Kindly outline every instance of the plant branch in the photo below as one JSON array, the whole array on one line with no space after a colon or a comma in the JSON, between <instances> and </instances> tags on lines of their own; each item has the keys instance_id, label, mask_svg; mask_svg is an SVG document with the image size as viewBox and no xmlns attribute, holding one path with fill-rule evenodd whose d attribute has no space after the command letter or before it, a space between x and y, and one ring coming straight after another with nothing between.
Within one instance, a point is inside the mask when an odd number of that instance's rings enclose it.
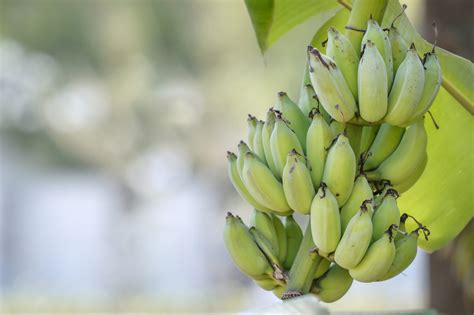
<instances>
[{"instance_id":1,"label":"plant branch","mask_svg":"<svg viewBox=\"0 0 474 315\"><path fill-rule=\"evenodd\" d=\"M352 5L346 1L344 0L338 0L336 1L348 10L351 11L352 7Z\"/></svg>"},{"instance_id":2,"label":"plant branch","mask_svg":"<svg viewBox=\"0 0 474 315\"><path fill-rule=\"evenodd\" d=\"M443 79L442 84L442 85L448 92L451 95L472 115L474 115L474 105L466 98L464 96L457 88L448 81Z\"/></svg>"}]
</instances>

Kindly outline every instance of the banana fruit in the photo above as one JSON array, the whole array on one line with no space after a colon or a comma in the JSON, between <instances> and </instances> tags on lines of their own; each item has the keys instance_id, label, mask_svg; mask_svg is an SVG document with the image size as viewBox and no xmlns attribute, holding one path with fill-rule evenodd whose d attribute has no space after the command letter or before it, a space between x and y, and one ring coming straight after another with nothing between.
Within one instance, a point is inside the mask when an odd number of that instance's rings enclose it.
<instances>
[{"instance_id":1,"label":"banana fruit","mask_svg":"<svg viewBox=\"0 0 474 315\"><path fill-rule=\"evenodd\" d=\"M350 196L348 200L345 204L341 209L340 213L341 223L341 231L344 232L351 219L358 213L360 209L360 205L366 200L371 200L374 198L373 194L372 189L365 175L361 173L356 179Z\"/></svg>"},{"instance_id":2,"label":"banana fruit","mask_svg":"<svg viewBox=\"0 0 474 315\"><path fill-rule=\"evenodd\" d=\"M314 282L311 289L311 293L315 294L321 301L328 303L336 301L343 297L351 287L353 280L348 270L344 269L337 265L332 265L329 269L323 276Z\"/></svg>"}]
</instances>

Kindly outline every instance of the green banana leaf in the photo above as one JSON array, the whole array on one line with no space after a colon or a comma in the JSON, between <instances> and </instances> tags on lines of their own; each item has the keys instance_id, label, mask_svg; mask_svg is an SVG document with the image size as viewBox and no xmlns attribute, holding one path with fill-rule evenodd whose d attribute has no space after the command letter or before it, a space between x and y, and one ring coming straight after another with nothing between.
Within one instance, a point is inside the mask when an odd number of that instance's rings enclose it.
<instances>
[{"instance_id":1,"label":"green banana leaf","mask_svg":"<svg viewBox=\"0 0 474 315\"><path fill-rule=\"evenodd\" d=\"M474 91L472 83L474 76L474 66L470 61L439 48L436 48L443 71L443 86L432 107L432 112L441 128L437 130L428 118L425 122L429 136L428 151L429 159L425 172L415 186L401 196L399 200L401 210L414 216L428 227L431 233L428 241L420 237L419 246L427 251L434 251L441 248L451 241L467 224L474 217L474 162L474 120L469 113L474 113ZM326 38L327 27L333 26L342 31L347 21L350 12L341 6L325 22L316 33L311 41L312 46L322 48L322 43ZM414 42L419 52L424 53L432 49L432 45L426 41L418 34L404 14L396 24L404 38L409 42ZM399 0L390 0L382 24L385 27L391 24L393 20L402 10ZM410 221L407 228L412 230L416 227L414 223ZM288 31L297 24L286 24L291 26L285 30ZM267 42L266 49L274 42ZM280 36L284 33L280 27ZM300 16L300 23L304 21Z\"/></svg>"}]
</instances>

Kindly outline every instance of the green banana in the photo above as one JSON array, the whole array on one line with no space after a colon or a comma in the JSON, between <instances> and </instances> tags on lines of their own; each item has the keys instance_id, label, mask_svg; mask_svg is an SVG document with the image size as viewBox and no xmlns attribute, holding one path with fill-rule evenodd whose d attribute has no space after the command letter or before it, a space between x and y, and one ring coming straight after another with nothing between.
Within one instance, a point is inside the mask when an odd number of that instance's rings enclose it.
<instances>
[{"instance_id":1,"label":"green banana","mask_svg":"<svg viewBox=\"0 0 474 315\"><path fill-rule=\"evenodd\" d=\"M326 183L329 189L335 196L340 207L342 207L348 199L352 190L354 182L356 169L356 159L347 137L344 133L338 135L331 147L329 149L324 169L322 181Z\"/></svg>"},{"instance_id":2,"label":"green banana","mask_svg":"<svg viewBox=\"0 0 474 315\"><path fill-rule=\"evenodd\" d=\"M288 246L287 241L287 237L285 227L278 217L276 215L272 214L271 216L276 233L277 234L278 244L279 253L278 258L281 263L282 263L282 267L285 260L287 256L287 248Z\"/></svg>"},{"instance_id":3,"label":"green banana","mask_svg":"<svg viewBox=\"0 0 474 315\"><path fill-rule=\"evenodd\" d=\"M224 229L224 239L226 247L233 261L240 271L253 278L265 278L265 276L272 276L273 270L266 257L254 241L253 237L243 222L238 216L234 216L229 212L226 217L226 223Z\"/></svg>"},{"instance_id":4,"label":"green banana","mask_svg":"<svg viewBox=\"0 0 474 315\"><path fill-rule=\"evenodd\" d=\"M316 192L313 185L310 172L306 164L305 158L300 156L295 150L291 150L288 155L286 164L283 170L282 179L286 199L291 209L302 214L309 214L313 198Z\"/></svg>"},{"instance_id":5,"label":"green banana","mask_svg":"<svg viewBox=\"0 0 474 315\"><path fill-rule=\"evenodd\" d=\"M281 264L278 258L275 254L275 249L272 245L271 241L262 234L259 230L254 227L252 227L248 230L254 239L257 245L265 255L270 262L274 270L273 277L280 279L284 278L282 269Z\"/></svg>"},{"instance_id":6,"label":"green banana","mask_svg":"<svg viewBox=\"0 0 474 315\"><path fill-rule=\"evenodd\" d=\"M242 180L238 172L237 162L237 158L235 154L231 152L227 152L228 164L228 173L231 181L233 185L241 197L244 199L255 208L259 210L264 212L271 213L272 210L262 205L256 201L254 197L250 194Z\"/></svg>"},{"instance_id":7,"label":"green banana","mask_svg":"<svg viewBox=\"0 0 474 315\"><path fill-rule=\"evenodd\" d=\"M252 152L246 152L243 172L243 181L248 190L257 201L266 207L278 212L286 212L291 210L286 200L284 193L282 184L277 180L269 169L261 162L258 159Z\"/></svg>"},{"instance_id":8,"label":"green banana","mask_svg":"<svg viewBox=\"0 0 474 315\"><path fill-rule=\"evenodd\" d=\"M396 73L400 65L403 61L409 48L408 44L403 38L399 32L398 29L393 26L391 26L388 32L388 36L391 44L393 60L393 69L394 73Z\"/></svg>"},{"instance_id":9,"label":"green banana","mask_svg":"<svg viewBox=\"0 0 474 315\"><path fill-rule=\"evenodd\" d=\"M273 291L274 294L277 298L282 299L284 292L285 294L286 286L285 286L280 285L276 287Z\"/></svg>"},{"instance_id":10,"label":"green banana","mask_svg":"<svg viewBox=\"0 0 474 315\"><path fill-rule=\"evenodd\" d=\"M387 123L397 126L402 126L411 119L415 109L422 97L425 78L424 68L415 48L414 44L412 44L404 60L399 67L394 80L393 85L388 98L388 108L387 113L384 119Z\"/></svg>"},{"instance_id":11,"label":"green banana","mask_svg":"<svg viewBox=\"0 0 474 315\"><path fill-rule=\"evenodd\" d=\"M360 115L365 121L372 122L376 122L382 119L385 115L387 111L388 93L387 73L383 57L372 41L368 40L365 46L364 53L360 61L358 69L358 81L359 107Z\"/></svg>"},{"instance_id":12,"label":"green banana","mask_svg":"<svg viewBox=\"0 0 474 315\"><path fill-rule=\"evenodd\" d=\"M372 219L373 227L372 241L378 240L389 227L398 223L400 218L400 211L398 207L396 199L399 196L397 191L393 189L388 189L380 205L376 208Z\"/></svg>"},{"instance_id":13,"label":"green banana","mask_svg":"<svg viewBox=\"0 0 474 315\"><path fill-rule=\"evenodd\" d=\"M362 204L358 213L352 217L348 224L338 245L335 252L334 257L335 262L340 266L346 269L350 269L356 267L363 258L370 244L372 233L372 224L371 215L372 209L371 200L365 200Z\"/></svg>"},{"instance_id":14,"label":"green banana","mask_svg":"<svg viewBox=\"0 0 474 315\"><path fill-rule=\"evenodd\" d=\"M308 131L306 149L307 147L307 157L310 167L311 177L315 188L320 186L324 170L324 167L327 155L327 149L330 145L333 138L333 134L329 126L318 109L313 109L310 115L312 121Z\"/></svg>"},{"instance_id":15,"label":"green banana","mask_svg":"<svg viewBox=\"0 0 474 315\"><path fill-rule=\"evenodd\" d=\"M245 158L245 154L248 152L251 152L251 150L249 146L243 141L240 141L237 147L238 147L237 165L237 169L240 177L242 178L243 176L242 172L243 170Z\"/></svg>"},{"instance_id":16,"label":"green banana","mask_svg":"<svg viewBox=\"0 0 474 315\"><path fill-rule=\"evenodd\" d=\"M320 254L327 256L335 251L341 236L341 228L339 208L336 198L327 187L323 181L311 205L310 221L312 234L314 243Z\"/></svg>"},{"instance_id":17,"label":"green banana","mask_svg":"<svg viewBox=\"0 0 474 315\"><path fill-rule=\"evenodd\" d=\"M264 125L264 121L258 120L256 126L256 127L253 144L253 150L255 153L264 164L267 164L266 158L263 145L262 136L263 129Z\"/></svg>"},{"instance_id":18,"label":"green banana","mask_svg":"<svg viewBox=\"0 0 474 315\"><path fill-rule=\"evenodd\" d=\"M427 136L423 120L423 118L414 124L408 127L404 134L400 143L393 153L387 158L373 171L367 173L368 179L371 180L378 180L385 179L390 181L392 185L396 186L401 184L410 178L410 176L416 172L416 170L422 166L426 154L427 142Z\"/></svg>"},{"instance_id":19,"label":"green banana","mask_svg":"<svg viewBox=\"0 0 474 315\"><path fill-rule=\"evenodd\" d=\"M258 286L266 291L271 291L275 289L278 285L278 281L275 280L269 277L266 277L266 278L259 280L254 280L254 281Z\"/></svg>"},{"instance_id":20,"label":"green banana","mask_svg":"<svg viewBox=\"0 0 474 315\"><path fill-rule=\"evenodd\" d=\"M380 128L380 125L374 125L370 126L364 126L362 130L360 143L358 153L359 151L359 154L368 152L368 151L377 135Z\"/></svg>"},{"instance_id":21,"label":"green banana","mask_svg":"<svg viewBox=\"0 0 474 315\"><path fill-rule=\"evenodd\" d=\"M360 205L366 200L371 200L374 198L373 194L372 189L369 184L365 175L361 173L355 180L353 189L350 196L348 200L345 204L341 209L340 215L341 219L341 231L344 232L351 219L358 213L360 209Z\"/></svg>"},{"instance_id":22,"label":"green banana","mask_svg":"<svg viewBox=\"0 0 474 315\"><path fill-rule=\"evenodd\" d=\"M356 156L356 161L359 156L360 152L358 151L360 146L361 137L363 129L363 126L350 123L346 125L346 129L345 129L347 136L349 140L349 143L354 152L355 158Z\"/></svg>"},{"instance_id":23,"label":"green banana","mask_svg":"<svg viewBox=\"0 0 474 315\"><path fill-rule=\"evenodd\" d=\"M374 198L375 203L375 207L379 207L388 190L391 189L393 189L393 187L390 182L391 181L381 181L382 187L378 189Z\"/></svg>"},{"instance_id":24,"label":"green banana","mask_svg":"<svg viewBox=\"0 0 474 315\"><path fill-rule=\"evenodd\" d=\"M372 170L378 167L389 155L393 153L399 144L405 131L405 128L390 125L390 124L385 123L381 125L379 130L368 152L368 157L364 164L364 170Z\"/></svg>"},{"instance_id":25,"label":"green banana","mask_svg":"<svg viewBox=\"0 0 474 315\"><path fill-rule=\"evenodd\" d=\"M405 179L402 183L398 184L397 183L394 187L399 193L403 193L412 187L418 180L422 175L427 165L428 159L428 155L426 152L423 156L422 160L419 165L408 178Z\"/></svg>"},{"instance_id":26,"label":"green banana","mask_svg":"<svg viewBox=\"0 0 474 315\"><path fill-rule=\"evenodd\" d=\"M394 260L396 251L392 233L393 226L391 226L380 238L369 247L364 257L356 267L349 269L349 273L353 279L362 282L372 282L377 280L389 270Z\"/></svg>"},{"instance_id":27,"label":"green banana","mask_svg":"<svg viewBox=\"0 0 474 315\"><path fill-rule=\"evenodd\" d=\"M424 60L424 68L425 78L423 90L421 98L414 110L411 117L410 122L415 121L420 118L428 111L437 95L440 88L442 82L442 78L441 69L437 55L433 52L432 52L425 55Z\"/></svg>"},{"instance_id":28,"label":"green banana","mask_svg":"<svg viewBox=\"0 0 474 315\"><path fill-rule=\"evenodd\" d=\"M357 108L355 100L341 72L334 61L330 58L322 54L316 49L310 46L308 49L308 55L310 67L310 76L313 87L321 104L331 117L342 122L346 122L352 119L357 111Z\"/></svg>"},{"instance_id":29,"label":"green banana","mask_svg":"<svg viewBox=\"0 0 474 315\"><path fill-rule=\"evenodd\" d=\"M328 30L328 38L326 48L326 55L330 58L335 61L345 79L345 80L355 99L358 97L357 80L359 57L357 53L348 38L343 34L339 32L331 26Z\"/></svg>"},{"instance_id":30,"label":"green banana","mask_svg":"<svg viewBox=\"0 0 474 315\"><path fill-rule=\"evenodd\" d=\"M323 276L314 282L311 289L311 293L315 294L322 301L328 303L338 300L345 295L350 288L353 282L353 279L350 275L348 271L342 268L336 264L335 264L329 268L329 269Z\"/></svg>"},{"instance_id":31,"label":"green banana","mask_svg":"<svg viewBox=\"0 0 474 315\"><path fill-rule=\"evenodd\" d=\"M272 219L272 215L256 210L254 210L253 217L253 225L270 243L273 254L277 258L279 255L279 241L277 233L276 228Z\"/></svg>"},{"instance_id":32,"label":"green banana","mask_svg":"<svg viewBox=\"0 0 474 315\"><path fill-rule=\"evenodd\" d=\"M274 175L278 178L281 178L277 171L273 158L271 150L270 140L272 132L274 128L275 122L275 118L276 116L274 111L271 107L266 116L266 120L262 130L262 144L264 149L265 157L268 166Z\"/></svg>"},{"instance_id":33,"label":"green banana","mask_svg":"<svg viewBox=\"0 0 474 315\"><path fill-rule=\"evenodd\" d=\"M390 41L387 35L379 25L375 19L369 19L367 25L367 29L362 40L361 51L364 52L364 49L367 45L368 41L371 41L377 48L384 61L386 71L387 83L387 89L389 92L393 81L393 65L392 50Z\"/></svg>"},{"instance_id":34,"label":"green banana","mask_svg":"<svg viewBox=\"0 0 474 315\"><path fill-rule=\"evenodd\" d=\"M249 146L252 151L253 149L253 145L256 131L257 121L256 117L255 117L250 114L248 114L247 123L248 123L247 134L247 141Z\"/></svg>"},{"instance_id":35,"label":"green banana","mask_svg":"<svg viewBox=\"0 0 474 315\"><path fill-rule=\"evenodd\" d=\"M289 270L293 264L295 258L303 238L303 234L300 227L294 219L292 215L286 217L285 223L285 227L287 239L287 253L286 258L283 263L285 270Z\"/></svg>"},{"instance_id":36,"label":"green banana","mask_svg":"<svg viewBox=\"0 0 474 315\"><path fill-rule=\"evenodd\" d=\"M395 242L396 242L404 237L406 230L405 223L408 218L408 214L404 213L400 216L398 227L398 232L395 236Z\"/></svg>"},{"instance_id":37,"label":"green banana","mask_svg":"<svg viewBox=\"0 0 474 315\"><path fill-rule=\"evenodd\" d=\"M289 126L293 131L296 135L298 139L304 150L305 150L306 140L307 131L309 127L309 123L308 118L301 110L288 96L285 92L279 92L277 98L275 105L275 109L281 112L283 117L289 122Z\"/></svg>"},{"instance_id":38,"label":"green banana","mask_svg":"<svg viewBox=\"0 0 474 315\"><path fill-rule=\"evenodd\" d=\"M329 123L329 125L333 135L337 135L343 132L344 132L345 127L345 123L340 122L334 119L331 119Z\"/></svg>"},{"instance_id":39,"label":"green banana","mask_svg":"<svg viewBox=\"0 0 474 315\"><path fill-rule=\"evenodd\" d=\"M300 154L303 154L303 149L296 135L288 126L281 114L277 114L274 128L270 138L270 144L273 160L277 171L281 178L284 167L286 163L288 152L294 149Z\"/></svg>"},{"instance_id":40,"label":"green banana","mask_svg":"<svg viewBox=\"0 0 474 315\"><path fill-rule=\"evenodd\" d=\"M311 84L307 84L302 87L301 91L298 105L301 110L305 116L305 117L309 117L310 112L314 108L318 108L320 105L313 88Z\"/></svg>"},{"instance_id":41,"label":"green banana","mask_svg":"<svg viewBox=\"0 0 474 315\"><path fill-rule=\"evenodd\" d=\"M331 265L331 261L323 258L319 264L316 270L314 277L315 280L323 276L329 269Z\"/></svg>"}]
</instances>

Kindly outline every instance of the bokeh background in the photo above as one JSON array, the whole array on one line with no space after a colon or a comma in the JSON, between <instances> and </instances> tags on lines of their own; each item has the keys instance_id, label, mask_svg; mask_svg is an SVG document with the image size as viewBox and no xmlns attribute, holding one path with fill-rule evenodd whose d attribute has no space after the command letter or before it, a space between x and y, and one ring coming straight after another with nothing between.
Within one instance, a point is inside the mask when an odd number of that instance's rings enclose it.
<instances>
[{"instance_id":1,"label":"bokeh background","mask_svg":"<svg viewBox=\"0 0 474 315\"><path fill-rule=\"evenodd\" d=\"M230 210L249 220L252 210L239 198L227 178L226 150L236 150L236 143L246 135L246 116L248 112L262 118L280 90L284 90L296 101L305 61L305 47L317 26L312 19L288 34L262 57L243 1L237 0L103 0L0 0L0 313L64 312L234 312L267 306L278 301L273 295L258 288L234 267L224 248L222 237L225 213ZM457 247L453 245L436 255L420 253L412 266L397 278L382 283L368 284L355 283L346 297L327 307L337 311L412 309L431 307L471 307L450 258ZM428 39L434 39L430 21L436 18L440 32L438 41L441 46L473 60L472 0L436 1L406 1L410 18ZM448 299L441 304L435 284L441 278ZM472 221L466 231L472 239Z\"/></svg>"}]
</instances>

